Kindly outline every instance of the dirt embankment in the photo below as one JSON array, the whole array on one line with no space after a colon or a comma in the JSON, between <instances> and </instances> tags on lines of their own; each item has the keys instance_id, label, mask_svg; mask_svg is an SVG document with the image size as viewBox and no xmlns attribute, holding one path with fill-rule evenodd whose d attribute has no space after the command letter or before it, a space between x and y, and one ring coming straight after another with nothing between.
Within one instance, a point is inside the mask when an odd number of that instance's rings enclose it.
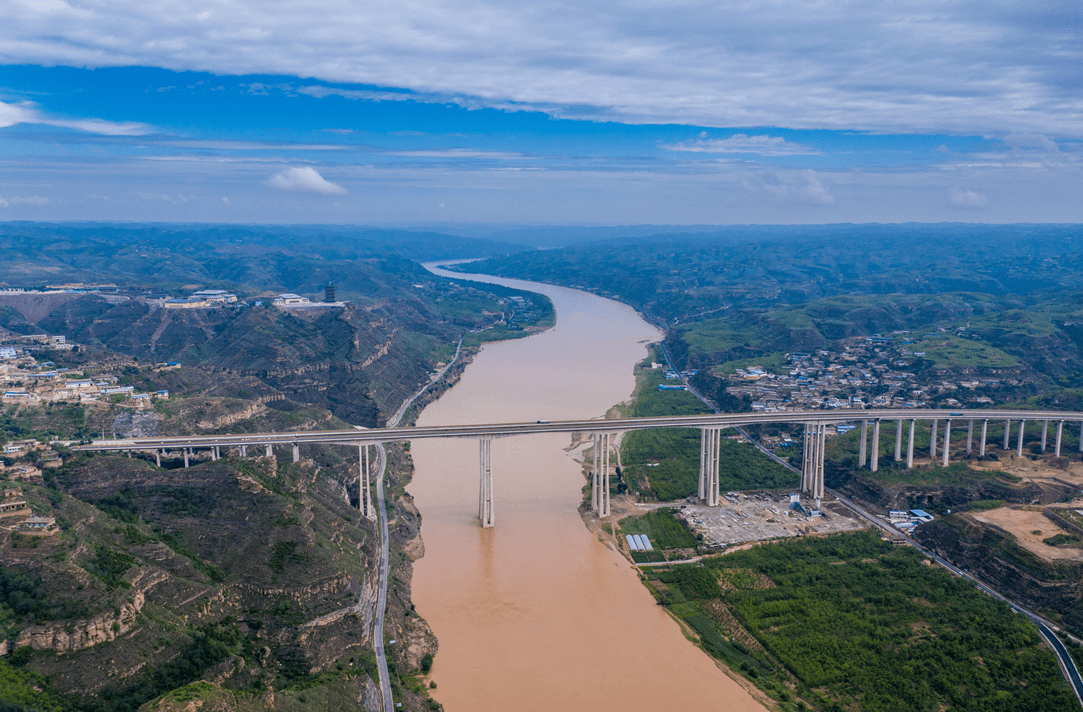
<instances>
[{"instance_id":1,"label":"dirt embankment","mask_svg":"<svg viewBox=\"0 0 1083 712\"><path fill-rule=\"evenodd\" d=\"M951 515L920 526L915 530L914 537L919 542L963 569L972 571L978 578L995 583L1004 594L1066 626L1076 635L1083 635L1083 557L1078 557L1078 548L1069 556L1043 557L1045 543L1035 543L1033 531L1043 531L1041 537L1052 536L1055 530L1053 522L1041 515L1040 511L1014 511L1010 514L982 512L981 516L989 521L981 521L976 514ZM1024 538L1018 538L1000 523L1020 532Z\"/></svg>"}]
</instances>

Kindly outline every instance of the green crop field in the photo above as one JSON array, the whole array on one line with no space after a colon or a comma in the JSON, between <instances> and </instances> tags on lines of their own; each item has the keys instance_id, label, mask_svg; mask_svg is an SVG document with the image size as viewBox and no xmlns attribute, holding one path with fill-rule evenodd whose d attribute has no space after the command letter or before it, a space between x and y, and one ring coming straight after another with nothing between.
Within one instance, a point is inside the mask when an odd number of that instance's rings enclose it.
<instances>
[{"instance_id":1,"label":"green crop field","mask_svg":"<svg viewBox=\"0 0 1083 712\"><path fill-rule=\"evenodd\" d=\"M658 598L697 632L704 650L747 676L785 710L799 709L931 712L948 709L983 711L1038 710L1053 712L1081 709L1060 674L1053 654L1043 647L1036 628L1025 618L1012 614L1007 605L978 591L973 585L925 562L919 551L886 543L871 531L763 545L670 570L645 573Z\"/></svg>"}]
</instances>

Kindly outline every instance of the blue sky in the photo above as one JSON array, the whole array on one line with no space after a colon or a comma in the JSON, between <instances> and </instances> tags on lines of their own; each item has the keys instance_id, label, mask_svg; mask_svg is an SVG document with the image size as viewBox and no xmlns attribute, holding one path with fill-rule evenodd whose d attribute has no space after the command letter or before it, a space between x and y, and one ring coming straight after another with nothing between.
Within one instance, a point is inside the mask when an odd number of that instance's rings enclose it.
<instances>
[{"instance_id":1,"label":"blue sky","mask_svg":"<svg viewBox=\"0 0 1083 712\"><path fill-rule=\"evenodd\" d=\"M83 3L60 0L0 0L0 12L16 20L0 29L0 219L403 224L458 222L530 224L700 224L946 221L987 222L1083 222L1083 13L1073 3L1021 9L1004 4L910 2L875 8L859 3L537 3L435 2L358 7L342 0L297 8L286 2Z\"/></svg>"}]
</instances>

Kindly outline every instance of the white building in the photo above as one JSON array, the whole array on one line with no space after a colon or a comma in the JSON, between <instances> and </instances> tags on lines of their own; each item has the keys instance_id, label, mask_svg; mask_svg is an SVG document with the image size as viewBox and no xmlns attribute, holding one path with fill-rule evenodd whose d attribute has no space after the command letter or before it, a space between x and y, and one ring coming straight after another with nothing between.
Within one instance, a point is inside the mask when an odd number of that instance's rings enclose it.
<instances>
[{"instance_id":1,"label":"white building","mask_svg":"<svg viewBox=\"0 0 1083 712\"><path fill-rule=\"evenodd\" d=\"M289 293L283 293L273 299L273 305L277 307L282 307L299 306L311 304L310 300L297 294Z\"/></svg>"}]
</instances>

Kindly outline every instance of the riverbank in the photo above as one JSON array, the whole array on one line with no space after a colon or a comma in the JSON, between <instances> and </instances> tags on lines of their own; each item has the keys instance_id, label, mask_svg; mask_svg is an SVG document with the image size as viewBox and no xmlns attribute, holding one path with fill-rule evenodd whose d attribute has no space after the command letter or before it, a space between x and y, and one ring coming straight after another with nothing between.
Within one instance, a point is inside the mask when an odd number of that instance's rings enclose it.
<instances>
[{"instance_id":1,"label":"riverbank","mask_svg":"<svg viewBox=\"0 0 1083 712\"><path fill-rule=\"evenodd\" d=\"M434 696L450 710L545 709L577 710L614 709L651 711L664 708L758 710L763 707L690 643L639 582L637 574L617 552L601 543L584 528L577 511L583 484L581 465L567 455L567 436L543 435L493 441L496 528L482 530L477 523L478 445L469 441L419 441L411 446L416 470L410 489L423 516L425 556L414 564L413 594L418 613L428 621L441 645L433 666ZM554 329L522 340L485 345L457 384L422 412L417 424L600 417L633 391L632 366L646 355L646 345L660 335L628 306L569 289L501 280L509 286L541 292L552 299L558 317Z\"/></svg>"}]
</instances>

